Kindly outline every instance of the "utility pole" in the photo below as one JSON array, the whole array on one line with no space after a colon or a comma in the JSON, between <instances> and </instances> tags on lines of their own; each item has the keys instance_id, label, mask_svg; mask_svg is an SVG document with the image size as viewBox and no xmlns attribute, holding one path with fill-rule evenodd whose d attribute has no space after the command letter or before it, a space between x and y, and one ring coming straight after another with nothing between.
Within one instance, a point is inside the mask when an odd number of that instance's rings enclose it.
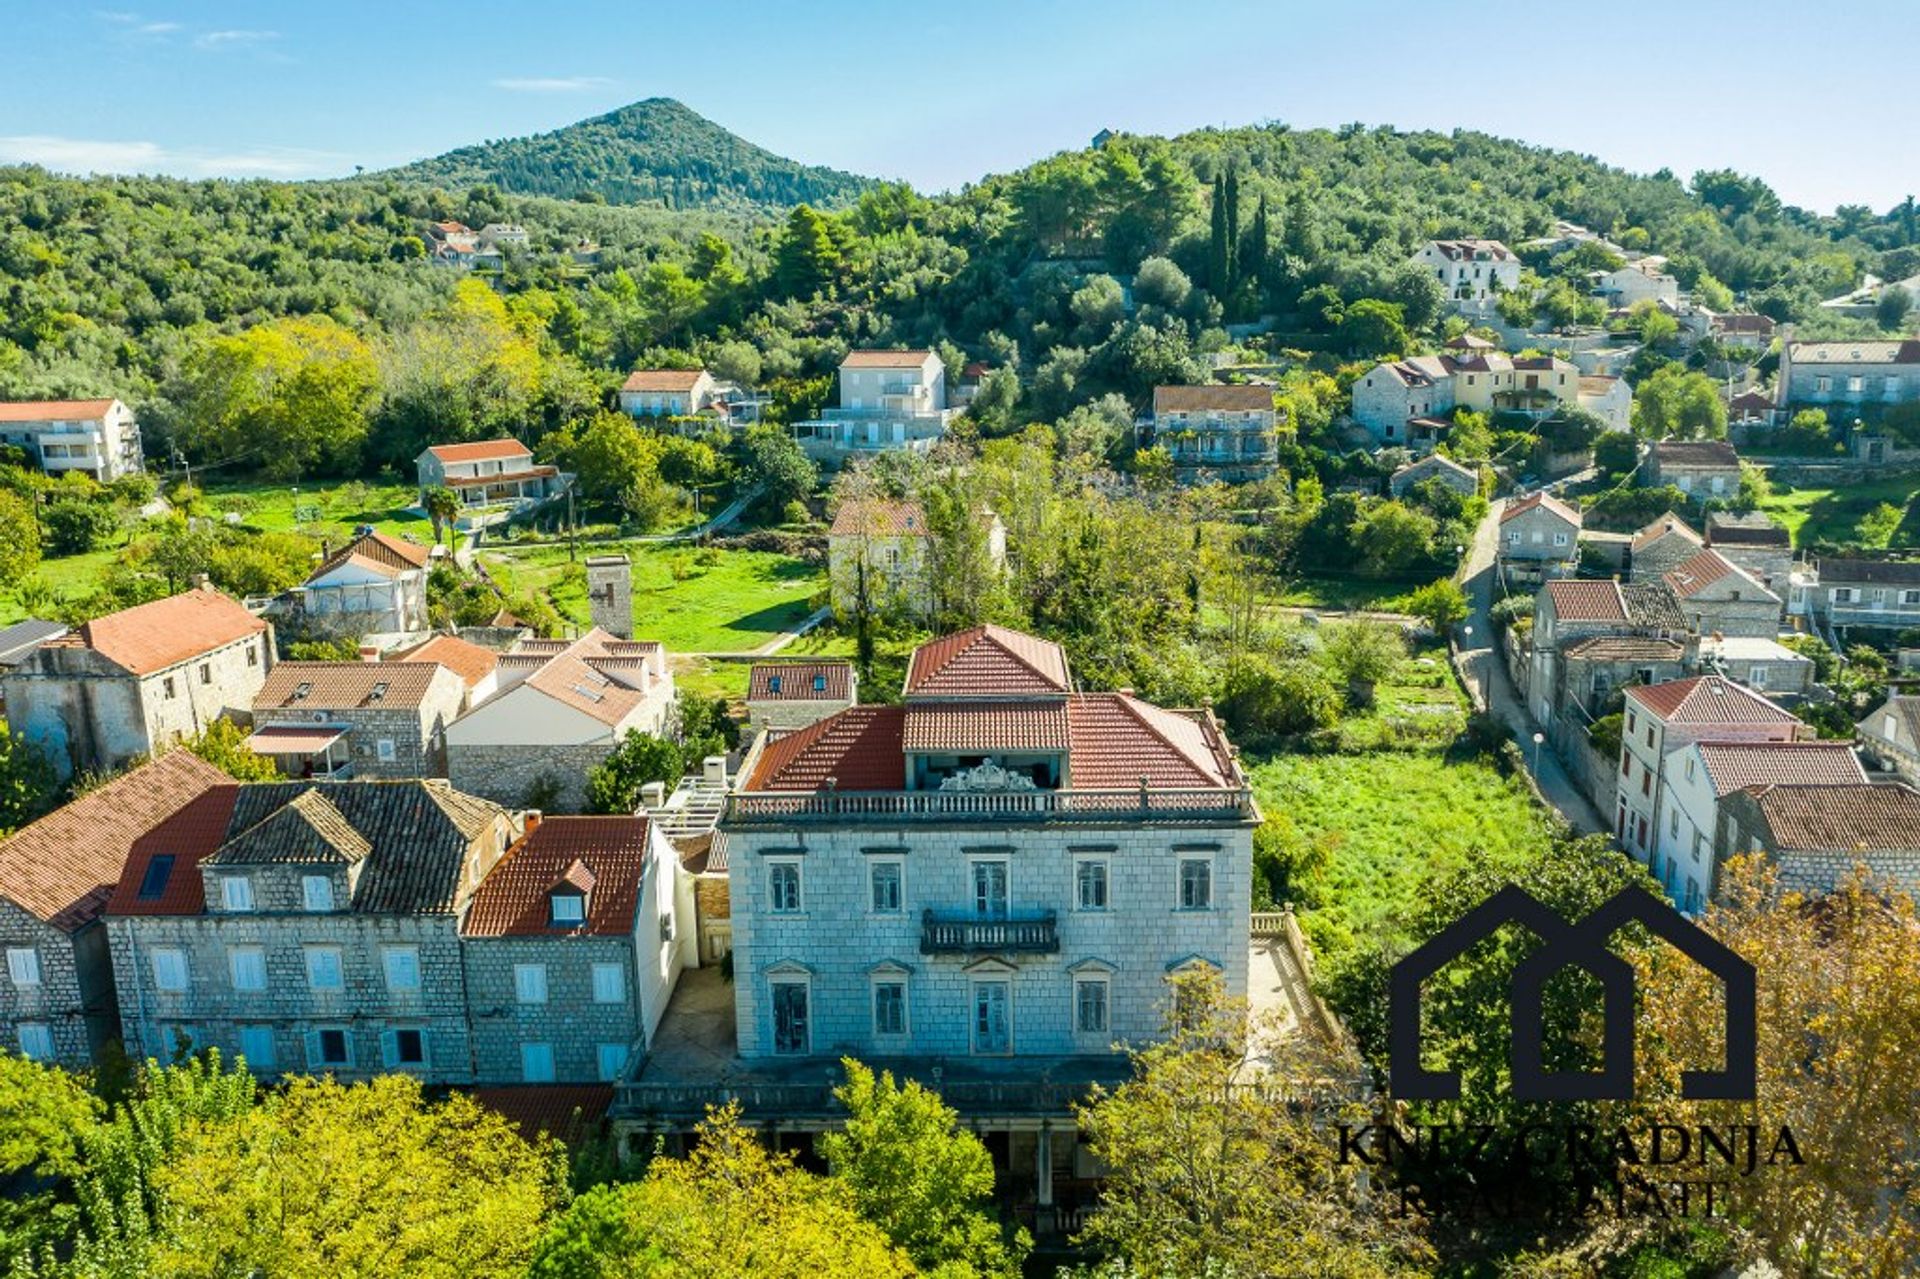
<instances>
[{"instance_id":1,"label":"utility pole","mask_svg":"<svg viewBox=\"0 0 1920 1279\"><path fill-rule=\"evenodd\" d=\"M569 537L569 562L575 561L577 557L577 524L574 511L574 485L570 482L567 486L567 517Z\"/></svg>"}]
</instances>

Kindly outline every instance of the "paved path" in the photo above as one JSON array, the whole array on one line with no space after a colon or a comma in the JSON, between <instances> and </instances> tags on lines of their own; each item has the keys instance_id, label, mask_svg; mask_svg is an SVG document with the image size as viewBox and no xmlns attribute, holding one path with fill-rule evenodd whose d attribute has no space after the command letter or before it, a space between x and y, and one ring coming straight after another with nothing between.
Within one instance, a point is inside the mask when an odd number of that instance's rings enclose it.
<instances>
[{"instance_id":1,"label":"paved path","mask_svg":"<svg viewBox=\"0 0 1920 1279\"><path fill-rule=\"evenodd\" d=\"M823 607L810 614L791 629L782 632L766 643L750 650L675 652L675 656L696 657L720 660L750 660L774 655L817 627L832 616L831 607Z\"/></svg>"},{"instance_id":2,"label":"paved path","mask_svg":"<svg viewBox=\"0 0 1920 1279\"><path fill-rule=\"evenodd\" d=\"M732 524L760 494L760 486L756 485L735 498L731 503L705 522L691 529L669 534L647 535L632 539L621 539L653 544L667 544L695 540L725 528Z\"/></svg>"},{"instance_id":3,"label":"paved path","mask_svg":"<svg viewBox=\"0 0 1920 1279\"><path fill-rule=\"evenodd\" d=\"M1499 523L1505 500L1496 500L1476 532L1471 550L1458 575L1469 600L1470 612L1458 652L1458 665L1475 705L1488 707L1509 729L1543 794L1578 833L1605 833L1610 829L1581 789L1573 783L1555 753L1544 745L1536 748L1531 738L1538 728L1511 681L1503 659L1494 649L1495 635L1489 612L1494 600Z\"/></svg>"}]
</instances>

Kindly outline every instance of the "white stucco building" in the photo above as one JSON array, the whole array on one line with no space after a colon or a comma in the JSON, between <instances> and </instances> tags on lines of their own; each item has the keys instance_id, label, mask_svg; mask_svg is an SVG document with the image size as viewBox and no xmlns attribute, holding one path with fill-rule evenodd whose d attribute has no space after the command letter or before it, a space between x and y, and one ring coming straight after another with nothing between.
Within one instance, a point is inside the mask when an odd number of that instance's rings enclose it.
<instances>
[{"instance_id":1,"label":"white stucco building","mask_svg":"<svg viewBox=\"0 0 1920 1279\"><path fill-rule=\"evenodd\" d=\"M712 412L718 398L717 386L711 374L703 369L687 370L636 370L627 377L620 389L618 397L621 410L637 418L646 419L684 418Z\"/></svg>"},{"instance_id":2,"label":"white stucco building","mask_svg":"<svg viewBox=\"0 0 1920 1279\"><path fill-rule=\"evenodd\" d=\"M0 443L23 448L32 463L53 477L76 470L104 483L144 469L141 432L132 410L117 398L80 400L0 402Z\"/></svg>"},{"instance_id":3,"label":"white stucco building","mask_svg":"<svg viewBox=\"0 0 1920 1279\"><path fill-rule=\"evenodd\" d=\"M819 418L794 424L795 437L809 455L831 465L860 454L900 449L925 451L943 437L957 410L949 405L945 365L932 350L866 350L849 352L839 367L839 406L823 410Z\"/></svg>"},{"instance_id":4,"label":"white stucco building","mask_svg":"<svg viewBox=\"0 0 1920 1279\"><path fill-rule=\"evenodd\" d=\"M1522 267L1518 257L1501 241L1486 239L1430 240L1411 259L1415 264L1433 271L1445 290L1449 302L1485 302L1497 294L1517 287Z\"/></svg>"}]
</instances>

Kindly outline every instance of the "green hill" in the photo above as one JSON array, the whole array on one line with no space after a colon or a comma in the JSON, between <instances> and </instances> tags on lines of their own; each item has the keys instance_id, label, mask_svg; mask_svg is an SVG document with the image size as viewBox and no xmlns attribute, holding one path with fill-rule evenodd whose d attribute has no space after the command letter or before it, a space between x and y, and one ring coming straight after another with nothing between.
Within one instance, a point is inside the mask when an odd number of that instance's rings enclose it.
<instances>
[{"instance_id":1,"label":"green hill","mask_svg":"<svg viewBox=\"0 0 1920 1279\"><path fill-rule=\"evenodd\" d=\"M459 190L485 183L511 193L573 198L590 193L619 204L658 202L674 208L786 207L803 202L830 208L848 204L873 183L869 179L780 157L743 139L672 99L652 98L545 134L480 143L388 171L384 176Z\"/></svg>"}]
</instances>

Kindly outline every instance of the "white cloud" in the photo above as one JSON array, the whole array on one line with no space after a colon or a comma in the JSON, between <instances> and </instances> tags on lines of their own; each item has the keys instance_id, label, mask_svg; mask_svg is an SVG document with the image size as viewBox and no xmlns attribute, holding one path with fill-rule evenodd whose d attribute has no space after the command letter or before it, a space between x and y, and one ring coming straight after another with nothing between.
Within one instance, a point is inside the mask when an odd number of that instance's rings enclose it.
<instances>
[{"instance_id":1,"label":"white cloud","mask_svg":"<svg viewBox=\"0 0 1920 1279\"><path fill-rule=\"evenodd\" d=\"M347 167L346 158L337 153L289 148L263 148L247 151L227 152L190 148L168 148L151 141L124 141L68 138L50 135L0 135L0 163L35 164L55 171L72 173L167 174L186 178L231 177L305 178L338 173Z\"/></svg>"},{"instance_id":2,"label":"white cloud","mask_svg":"<svg viewBox=\"0 0 1920 1279\"><path fill-rule=\"evenodd\" d=\"M197 48L211 50L256 46L278 40L280 32L267 30L228 29L203 32L195 38L194 43Z\"/></svg>"},{"instance_id":3,"label":"white cloud","mask_svg":"<svg viewBox=\"0 0 1920 1279\"><path fill-rule=\"evenodd\" d=\"M571 77L531 78L502 78L491 81L492 87L509 92L544 94L582 93L613 86L614 81L608 77L596 76L575 76Z\"/></svg>"},{"instance_id":4,"label":"white cloud","mask_svg":"<svg viewBox=\"0 0 1920 1279\"><path fill-rule=\"evenodd\" d=\"M95 11L94 17L121 32L123 38L162 38L181 32L184 24L167 20L151 20L138 13L129 11Z\"/></svg>"}]
</instances>

